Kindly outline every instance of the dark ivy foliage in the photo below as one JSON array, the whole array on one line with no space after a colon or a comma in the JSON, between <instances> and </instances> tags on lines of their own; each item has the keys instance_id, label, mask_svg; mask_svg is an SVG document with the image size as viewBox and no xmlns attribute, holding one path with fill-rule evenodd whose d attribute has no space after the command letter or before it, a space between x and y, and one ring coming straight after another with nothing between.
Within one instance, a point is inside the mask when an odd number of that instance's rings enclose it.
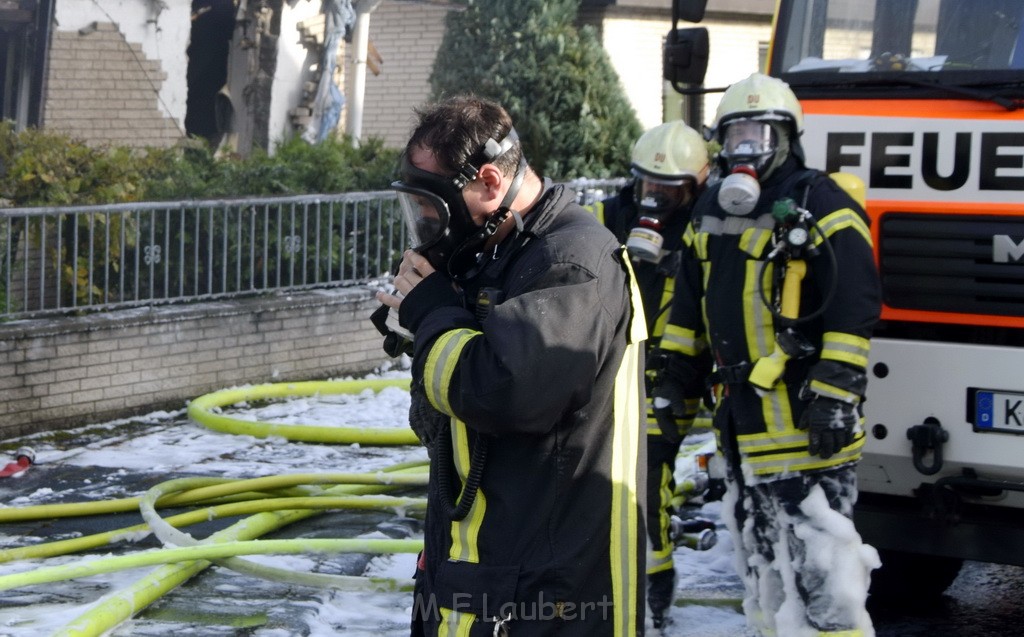
<instances>
[{"instance_id":1,"label":"dark ivy foliage","mask_svg":"<svg viewBox=\"0 0 1024 637\"><path fill-rule=\"evenodd\" d=\"M465 10L449 13L446 30L430 79L434 99L470 91L498 101L510 112L531 164L543 174L556 179L620 177L628 174L631 147L643 131L593 27L577 28L578 0L468 0Z\"/></svg>"},{"instance_id":2,"label":"dark ivy foliage","mask_svg":"<svg viewBox=\"0 0 1024 637\"><path fill-rule=\"evenodd\" d=\"M259 151L246 158L232 156L215 158L210 149L198 144L186 144L169 148L134 149L116 146L92 146L57 132L32 129L16 133L11 122L0 122L0 204L10 207L89 204L366 191L386 189L394 178L399 151L385 148L380 140L373 139L354 149L348 139L330 139L312 146L297 136L283 142L272 156Z\"/></svg>"}]
</instances>

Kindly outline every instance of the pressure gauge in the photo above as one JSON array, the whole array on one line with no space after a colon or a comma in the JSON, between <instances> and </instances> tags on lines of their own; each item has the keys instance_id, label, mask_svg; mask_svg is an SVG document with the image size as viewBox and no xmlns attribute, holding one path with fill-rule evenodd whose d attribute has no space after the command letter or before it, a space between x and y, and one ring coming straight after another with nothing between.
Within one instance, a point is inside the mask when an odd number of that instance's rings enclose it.
<instances>
[{"instance_id":1,"label":"pressure gauge","mask_svg":"<svg viewBox=\"0 0 1024 637\"><path fill-rule=\"evenodd\" d=\"M790 229L787 235L787 241L794 246L802 246L808 241L809 235L808 231L802 227L798 226Z\"/></svg>"}]
</instances>

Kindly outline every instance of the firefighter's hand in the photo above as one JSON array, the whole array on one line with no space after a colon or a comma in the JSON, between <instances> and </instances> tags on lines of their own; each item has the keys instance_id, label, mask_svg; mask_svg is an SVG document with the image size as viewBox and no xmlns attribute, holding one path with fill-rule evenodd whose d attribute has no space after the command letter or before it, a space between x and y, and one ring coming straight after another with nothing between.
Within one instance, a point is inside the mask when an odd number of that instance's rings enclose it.
<instances>
[{"instance_id":1,"label":"firefighter's hand","mask_svg":"<svg viewBox=\"0 0 1024 637\"><path fill-rule=\"evenodd\" d=\"M809 404L803 413L797 426L808 431L809 441L808 450L811 455L817 455L824 459L828 459L853 442L854 432L858 417L855 404L817 395Z\"/></svg>"},{"instance_id":2,"label":"firefighter's hand","mask_svg":"<svg viewBox=\"0 0 1024 637\"><path fill-rule=\"evenodd\" d=\"M686 402L688 398L693 398L701 395L703 380L701 372L684 357L678 353L653 350L647 363L651 376L651 400L653 413L664 438L670 442L678 442L692 423L694 415L687 408Z\"/></svg>"},{"instance_id":3,"label":"firefighter's hand","mask_svg":"<svg viewBox=\"0 0 1024 637\"><path fill-rule=\"evenodd\" d=\"M396 294L390 294L383 292L377 292L377 299L386 305L398 309L402 302L403 297L408 295L413 288L435 271L426 258L412 250L406 250L399 265L398 271L393 280L393 284L396 290Z\"/></svg>"},{"instance_id":4,"label":"firefighter's hand","mask_svg":"<svg viewBox=\"0 0 1024 637\"><path fill-rule=\"evenodd\" d=\"M377 292L377 299L385 305L398 310L399 325L415 334L423 319L433 310L443 306L461 306L461 297L451 281L435 270L423 256L411 250L407 250L392 283L396 290L395 294Z\"/></svg>"},{"instance_id":5,"label":"firefighter's hand","mask_svg":"<svg viewBox=\"0 0 1024 637\"><path fill-rule=\"evenodd\" d=\"M663 439L670 444L680 443L692 425L693 419L692 415L686 414L684 404L681 400L677 402L669 401L662 396L655 396L652 400L652 411Z\"/></svg>"},{"instance_id":6,"label":"firefighter's hand","mask_svg":"<svg viewBox=\"0 0 1024 637\"><path fill-rule=\"evenodd\" d=\"M407 295L426 278L435 271L426 258L412 250L406 250L400 263L392 282L395 289L393 293L378 291L376 297L381 303L396 310L400 309L403 299Z\"/></svg>"}]
</instances>

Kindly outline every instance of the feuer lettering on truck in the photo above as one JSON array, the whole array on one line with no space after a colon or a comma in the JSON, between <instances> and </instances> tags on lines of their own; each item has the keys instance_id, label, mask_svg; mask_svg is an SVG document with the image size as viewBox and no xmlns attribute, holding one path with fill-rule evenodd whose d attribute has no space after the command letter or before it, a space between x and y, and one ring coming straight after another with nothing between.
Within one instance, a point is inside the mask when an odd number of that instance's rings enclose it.
<instances>
[{"instance_id":1,"label":"feuer lettering on truck","mask_svg":"<svg viewBox=\"0 0 1024 637\"><path fill-rule=\"evenodd\" d=\"M830 173L861 166L864 149L869 151L869 187L909 189L914 188L914 177L919 176L929 188L940 191L956 190L964 186L971 175L972 134L964 132L955 133L953 145L942 148L952 150L952 166L944 174L940 169L940 132L915 133L876 132L871 134L863 133L830 133L827 140L826 171ZM984 133L980 134L980 161L976 185L982 190L1024 190L1024 176L1007 174L1010 170L1024 168L1024 133ZM917 172L897 174L889 168L916 168ZM917 166L911 166L915 156L920 159Z\"/></svg>"},{"instance_id":2,"label":"feuer lettering on truck","mask_svg":"<svg viewBox=\"0 0 1024 637\"><path fill-rule=\"evenodd\" d=\"M807 118L807 133L802 137L810 165L823 165L828 173L840 171L852 173L862 178L872 194L873 199L930 200L1019 203L1024 189L1024 135L1017 121L962 120L931 118L886 118L831 115L815 115Z\"/></svg>"}]
</instances>

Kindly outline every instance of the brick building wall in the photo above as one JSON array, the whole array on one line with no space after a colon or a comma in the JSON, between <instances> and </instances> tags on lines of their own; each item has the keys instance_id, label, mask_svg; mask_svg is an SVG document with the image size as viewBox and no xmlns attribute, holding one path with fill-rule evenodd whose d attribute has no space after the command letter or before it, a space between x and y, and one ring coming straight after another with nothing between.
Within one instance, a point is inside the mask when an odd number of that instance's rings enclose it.
<instances>
[{"instance_id":1,"label":"brick building wall","mask_svg":"<svg viewBox=\"0 0 1024 637\"><path fill-rule=\"evenodd\" d=\"M429 76L445 30L446 15L457 8L447 5L391 0L385 0L370 16L370 37L382 59L382 71L378 76L367 72L363 120L363 137L380 137L388 147L403 148L414 124L413 109L425 103L430 94ZM347 57L345 77L353 78L351 46Z\"/></svg>"},{"instance_id":2,"label":"brick building wall","mask_svg":"<svg viewBox=\"0 0 1024 637\"><path fill-rule=\"evenodd\" d=\"M381 338L367 317L379 305L368 288L345 288L189 305L169 306L54 319L15 321L0 326L0 440L35 432L67 428L148 413L155 410L184 408L190 399L220 389L249 384L327 379L364 374L391 360L381 350Z\"/></svg>"},{"instance_id":3,"label":"brick building wall","mask_svg":"<svg viewBox=\"0 0 1024 637\"><path fill-rule=\"evenodd\" d=\"M91 143L109 143L138 147L151 146L164 147L172 145L184 136L184 132L159 105L159 87L168 78L159 61L147 59L138 43L128 43L116 24L99 22L89 27L74 31L54 31L51 43L46 101L45 126Z\"/></svg>"}]
</instances>

